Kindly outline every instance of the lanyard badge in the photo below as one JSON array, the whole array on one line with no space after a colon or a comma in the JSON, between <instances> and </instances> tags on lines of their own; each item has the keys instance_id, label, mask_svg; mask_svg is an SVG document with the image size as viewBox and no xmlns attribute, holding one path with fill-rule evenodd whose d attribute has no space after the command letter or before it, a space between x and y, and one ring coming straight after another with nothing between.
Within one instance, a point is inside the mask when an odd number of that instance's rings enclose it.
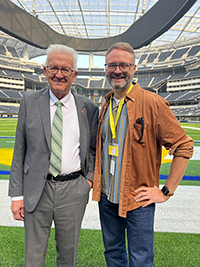
<instances>
[{"instance_id":1,"label":"lanyard badge","mask_svg":"<svg viewBox=\"0 0 200 267\"><path fill-rule=\"evenodd\" d=\"M113 144L109 144L108 150L108 154L111 156L110 169L110 174L114 176L115 172L115 158L118 157L118 144L112 143Z\"/></svg>"},{"instance_id":2,"label":"lanyard badge","mask_svg":"<svg viewBox=\"0 0 200 267\"><path fill-rule=\"evenodd\" d=\"M118 144L112 143L113 144L109 144L109 149L108 153L109 155L118 157Z\"/></svg>"},{"instance_id":3,"label":"lanyard badge","mask_svg":"<svg viewBox=\"0 0 200 267\"><path fill-rule=\"evenodd\" d=\"M112 139L116 139L116 129L117 125L122 109L126 95L132 90L133 86L133 84L132 84L126 94L124 98L120 101L119 106L117 110L116 119L114 123L114 120L112 106L112 99L110 99L110 110L109 114L110 122L110 126L112 135ZM119 149L118 144L114 143L110 143L108 149L108 153L111 157L110 170L110 174L114 176L115 172L115 161L117 156L118 158L119 154Z\"/></svg>"}]
</instances>

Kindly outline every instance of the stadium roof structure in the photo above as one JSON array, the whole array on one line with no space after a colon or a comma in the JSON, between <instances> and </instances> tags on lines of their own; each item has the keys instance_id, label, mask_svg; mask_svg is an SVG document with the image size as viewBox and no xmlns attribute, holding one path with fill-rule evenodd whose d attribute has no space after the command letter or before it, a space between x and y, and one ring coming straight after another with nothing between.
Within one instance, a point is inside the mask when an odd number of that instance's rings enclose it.
<instances>
[{"instance_id":1,"label":"stadium roof structure","mask_svg":"<svg viewBox=\"0 0 200 267\"><path fill-rule=\"evenodd\" d=\"M127 33L132 25L138 24L143 18L147 18L151 11L163 0L155 1L157 0L73 0L14 0L10 1L6 0L1 0L0 3L5 1L13 3L21 9L48 26L59 35L86 40L90 39L98 42L102 39L111 39ZM172 18L173 22L167 30L166 24L163 33L155 33L154 39L150 39L142 46L134 47L137 49L154 49L159 47L163 49L169 49L200 42L200 0L195 1L189 0L187 4L192 3L192 5L186 13L182 14L176 22L174 18L177 14L173 14ZM0 32L0 44L4 44L8 46L14 46L22 57L26 50L29 52L29 57L32 58L40 55L45 54L45 48L39 47L27 42L23 42L18 39L16 35L12 37L7 30ZM145 27L141 30L140 35L145 34L145 29L152 25L157 24L152 20L147 22ZM173 6L181 0L173 0L174 4L168 0L164 1L170 5L169 9L173 10ZM138 36L134 34L131 38L133 39ZM1 17L0 26L3 22ZM81 50L75 47L79 52Z\"/></svg>"}]
</instances>

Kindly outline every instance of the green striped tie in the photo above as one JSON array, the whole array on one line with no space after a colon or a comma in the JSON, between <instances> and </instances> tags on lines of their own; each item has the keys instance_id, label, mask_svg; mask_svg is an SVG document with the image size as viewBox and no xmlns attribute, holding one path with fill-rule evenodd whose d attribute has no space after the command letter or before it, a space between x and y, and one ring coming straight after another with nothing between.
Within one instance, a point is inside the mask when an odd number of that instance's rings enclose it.
<instances>
[{"instance_id":1,"label":"green striped tie","mask_svg":"<svg viewBox=\"0 0 200 267\"><path fill-rule=\"evenodd\" d=\"M61 105L62 107L62 102L58 101L56 103L57 109L54 115L52 127L51 147L51 151L50 168L50 173L55 177L61 172L62 156L62 112Z\"/></svg>"}]
</instances>

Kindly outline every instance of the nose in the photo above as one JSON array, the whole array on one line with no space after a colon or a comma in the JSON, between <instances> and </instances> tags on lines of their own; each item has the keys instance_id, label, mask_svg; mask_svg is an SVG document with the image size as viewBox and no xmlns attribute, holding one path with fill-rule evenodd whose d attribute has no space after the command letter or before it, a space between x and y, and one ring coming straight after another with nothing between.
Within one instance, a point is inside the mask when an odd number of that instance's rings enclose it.
<instances>
[{"instance_id":1,"label":"nose","mask_svg":"<svg viewBox=\"0 0 200 267\"><path fill-rule=\"evenodd\" d=\"M117 65L115 71L113 72L120 73L122 72L119 66L120 65Z\"/></svg>"},{"instance_id":2,"label":"nose","mask_svg":"<svg viewBox=\"0 0 200 267\"><path fill-rule=\"evenodd\" d=\"M58 71L56 75L54 76L59 77L64 77L64 75L62 73L61 69L58 69Z\"/></svg>"}]
</instances>

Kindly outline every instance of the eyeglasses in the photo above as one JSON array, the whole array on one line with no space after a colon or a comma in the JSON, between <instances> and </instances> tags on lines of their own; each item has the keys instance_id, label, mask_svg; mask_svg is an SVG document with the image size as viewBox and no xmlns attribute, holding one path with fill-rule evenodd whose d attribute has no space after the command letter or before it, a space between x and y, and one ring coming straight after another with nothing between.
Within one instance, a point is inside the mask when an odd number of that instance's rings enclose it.
<instances>
[{"instance_id":1,"label":"eyeglasses","mask_svg":"<svg viewBox=\"0 0 200 267\"><path fill-rule=\"evenodd\" d=\"M128 72L130 69L134 64L133 63L129 63L123 62L118 64L114 63L111 63L105 64L105 68L107 72L114 72L118 66L119 68L122 72Z\"/></svg>"},{"instance_id":2,"label":"eyeglasses","mask_svg":"<svg viewBox=\"0 0 200 267\"><path fill-rule=\"evenodd\" d=\"M60 70L63 76L70 76L71 73L75 71L67 68L59 68L51 66L47 66L48 72L53 75L56 75L58 72Z\"/></svg>"}]
</instances>

